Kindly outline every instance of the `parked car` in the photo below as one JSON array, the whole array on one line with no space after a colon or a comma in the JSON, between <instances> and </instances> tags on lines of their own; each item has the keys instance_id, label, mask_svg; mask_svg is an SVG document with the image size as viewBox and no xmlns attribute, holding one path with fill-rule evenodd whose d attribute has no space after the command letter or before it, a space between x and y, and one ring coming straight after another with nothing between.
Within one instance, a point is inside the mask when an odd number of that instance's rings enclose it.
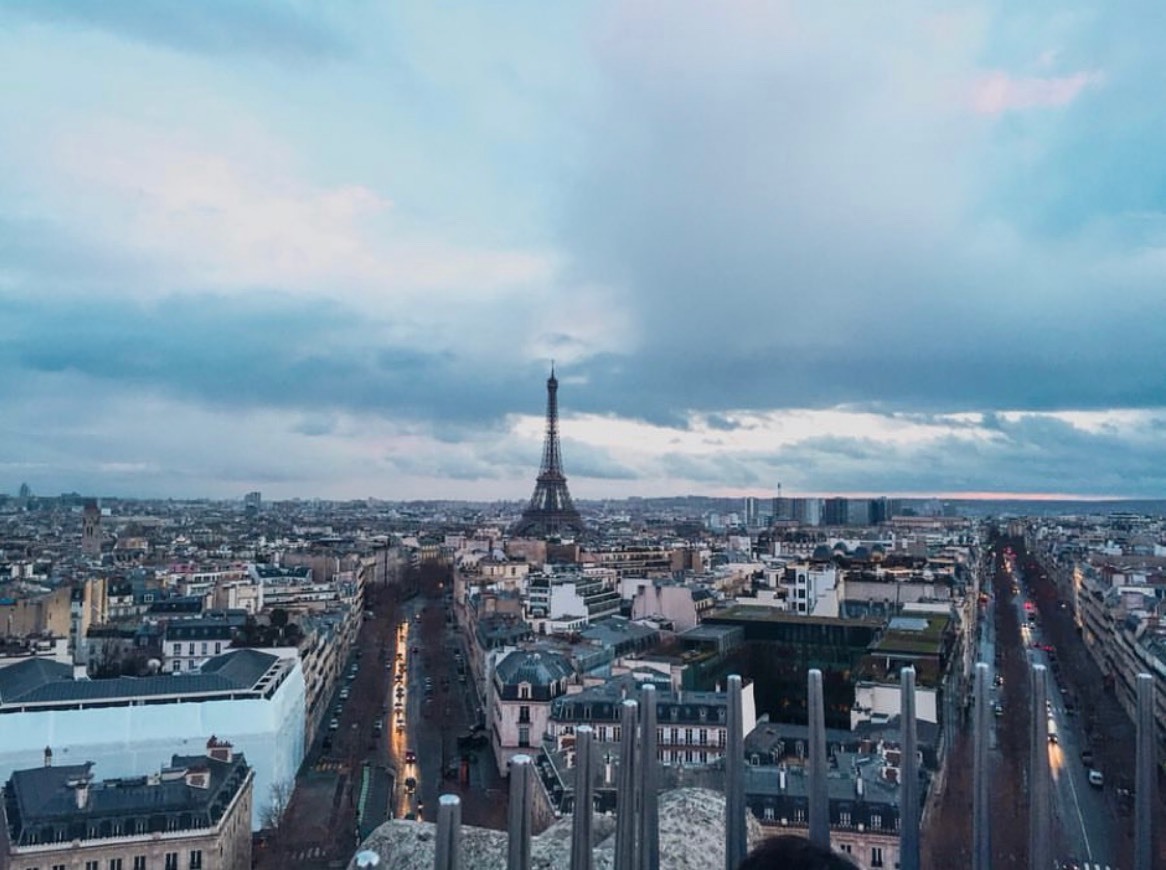
<instances>
[{"instance_id":1,"label":"parked car","mask_svg":"<svg viewBox=\"0 0 1166 870\"><path fill-rule=\"evenodd\" d=\"M336 717L330 720L328 727L330 731L336 731L339 726L339 721Z\"/></svg>"},{"instance_id":2,"label":"parked car","mask_svg":"<svg viewBox=\"0 0 1166 870\"><path fill-rule=\"evenodd\" d=\"M1090 785L1096 788L1102 788L1104 784L1104 778L1102 772L1096 769L1091 769L1088 774L1088 780Z\"/></svg>"}]
</instances>

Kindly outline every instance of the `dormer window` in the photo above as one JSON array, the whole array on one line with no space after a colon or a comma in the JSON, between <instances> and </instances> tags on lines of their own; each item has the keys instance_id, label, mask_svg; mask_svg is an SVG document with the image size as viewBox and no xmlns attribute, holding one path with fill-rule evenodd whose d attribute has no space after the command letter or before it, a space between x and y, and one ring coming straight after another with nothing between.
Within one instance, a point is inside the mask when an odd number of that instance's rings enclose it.
<instances>
[{"instance_id":1,"label":"dormer window","mask_svg":"<svg viewBox=\"0 0 1166 870\"><path fill-rule=\"evenodd\" d=\"M529 683L521 683L518 688L519 699L528 700L531 696L531 687Z\"/></svg>"}]
</instances>

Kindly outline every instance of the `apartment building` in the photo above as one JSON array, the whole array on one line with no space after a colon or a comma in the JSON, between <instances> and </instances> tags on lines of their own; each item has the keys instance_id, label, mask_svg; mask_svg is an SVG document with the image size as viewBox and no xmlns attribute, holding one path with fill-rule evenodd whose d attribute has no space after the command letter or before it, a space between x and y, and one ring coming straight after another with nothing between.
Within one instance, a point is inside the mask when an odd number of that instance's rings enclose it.
<instances>
[{"instance_id":1,"label":"apartment building","mask_svg":"<svg viewBox=\"0 0 1166 870\"><path fill-rule=\"evenodd\" d=\"M153 773L95 781L93 762L54 766L51 749L45 751L44 766L14 771L4 788L3 820L9 836L5 867L58 870L250 870L253 773L242 754L235 753L230 742L210 738L202 755L172 755L167 765Z\"/></svg>"},{"instance_id":2,"label":"apartment building","mask_svg":"<svg viewBox=\"0 0 1166 870\"><path fill-rule=\"evenodd\" d=\"M567 692L575 670L565 656L549 651L520 651L509 652L493 666L489 716L492 743L499 772L505 776L511 757L521 752L531 752L533 747L537 747L546 731L552 702Z\"/></svg>"}]
</instances>

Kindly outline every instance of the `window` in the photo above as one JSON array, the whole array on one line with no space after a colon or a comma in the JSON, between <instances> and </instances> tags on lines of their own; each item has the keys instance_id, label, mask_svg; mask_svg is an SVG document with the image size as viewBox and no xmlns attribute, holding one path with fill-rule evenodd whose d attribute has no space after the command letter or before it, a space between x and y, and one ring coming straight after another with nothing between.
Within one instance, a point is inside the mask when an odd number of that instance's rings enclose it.
<instances>
[{"instance_id":1,"label":"window","mask_svg":"<svg viewBox=\"0 0 1166 870\"><path fill-rule=\"evenodd\" d=\"M164 870L178 870L178 852L169 852L165 854Z\"/></svg>"},{"instance_id":2,"label":"window","mask_svg":"<svg viewBox=\"0 0 1166 870\"><path fill-rule=\"evenodd\" d=\"M95 860L87 860L85 863L85 870L99 870L99 862Z\"/></svg>"},{"instance_id":3,"label":"window","mask_svg":"<svg viewBox=\"0 0 1166 870\"><path fill-rule=\"evenodd\" d=\"M195 642L190 642L188 646L188 655L195 655Z\"/></svg>"},{"instance_id":4,"label":"window","mask_svg":"<svg viewBox=\"0 0 1166 870\"><path fill-rule=\"evenodd\" d=\"M872 814L870 818L870 827L873 829L882 829L882 822L881 815L877 814Z\"/></svg>"},{"instance_id":5,"label":"window","mask_svg":"<svg viewBox=\"0 0 1166 870\"><path fill-rule=\"evenodd\" d=\"M840 825L844 827L849 827L851 824L851 816L849 811L841 811L840 814Z\"/></svg>"},{"instance_id":6,"label":"window","mask_svg":"<svg viewBox=\"0 0 1166 870\"><path fill-rule=\"evenodd\" d=\"M530 707L526 705L522 705L519 709L519 717L518 721L521 723L530 723L531 720L530 715Z\"/></svg>"},{"instance_id":7,"label":"window","mask_svg":"<svg viewBox=\"0 0 1166 870\"><path fill-rule=\"evenodd\" d=\"M765 806L763 812L763 818L767 821L774 821L774 808L771 806Z\"/></svg>"},{"instance_id":8,"label":"window","mask_svg":"<svg viewBox=\"0 0 1166 870\"><path fill-rule=\"evenodd\" d=\"M208 645L205 641L201 643L201 654L205 656L208 652Z\"/></svg>"},{"instance_id":9,"label":"window","mask_svg":"<svg viewBox=\"0 0 1166 870\"><path fill-rule=\"evenodd\" d=\"M51 870L66 870L66 865L62 864L54 864L51 866Z\"/></svg>"},{"instance_id":10,"label":"window","mask_svg":"<svg viewBox=\"0 0 1166 870\"><path fill-rule=\"evenodd\" d=\"M201 870L202 866L202 850L192 850L190 853L190 857L189 866L190 870Z\"/></svg>"},{"instance_id":11,"label":"window","mask_svg":"<svg viewBox=\"0 0 1166 870\"><path fill-rule=\"evenodd\" d=\"M882 847L871 847L871 867L884 867Z\"/></svg>"},{"instance_id":12,"label":"window","mask_svg":"<svg viewBox=\"0 0 1166 870\"><path fill-rule=\"evenodd\" d=\"M597 740L600 742L607 742L607 730L606 726L600 725L597 729Z\"/></svg>"},{"instance_id":13,"label":"window","mask_svg":"<svg viewBox=\"0 0 1166 870\"><path fill-rule=\"evenodd\" d=\"M181 643L173 643L173 655L177 656L181 654Z\"/></svg>"},{"instance_id":14,"label":"window","mask_svg":"<svg viewBox=\"0 0 1166 870\"><path fill-rule=\"evenodd\" d=\"M519 699L525 700L530 698L530 688L529 684L524 683L519 685Z\"/></svg>"},{"instance_id":15,"label":"window","mask_svg":"<svg viewBox=\"0 0 1166 870\"><path fill-rule=\"evenodd\" d=\"M617 725L613 727L613 742L619 742L621 739L621 726Z\"/></svg>"},{"instance_id":16,"label":"window","mask_svg":"<svg viewBox=\"0 0 1166 870\"><path fill-rule=\"evenodd\" d=\"M529 726L520 726L518 730L518 745L521 747L530 747L530 730Z\"/></svg>"},{"instance_id":17,"label":"window","mask_svg":"<svg viewBox=\"0 0 1166 870\"><path fill-rule=\"evenodd\" d=\"M707 729L703 728L699 732L699 739L700 745L704 746L708 744L708 733Z\"/></svg>"},{"instance_id":18,"label":"window","mask_svg":"<svg viewBox=\"0 0 1166 870\"><path fill-rule=\"evenodd\" d=\"M215 641L215 653L216 655L221 653L222 641Z\"/></svg>"},{"instance_id":19,"label":"window","mask_svg":"<svg viewBox=\"0 0 1166 870\"><path fill-rule=\"evenodd\" d=\"M108 870L123 870L123 863L122 858L113 858L109 859L108 866Z\"/></svg>"},{"instance_id":20,"label":"window","mask_svg":"<svg viewBox=\"0 0 1166 870\"><path fill-rule=\"evenodd\" d=\"M686 728L684 734L684 741L686 745L693 745L694 741L693 738L693 728Z\"/></svg>"},{"instance_id":21,"label":"window","mask_svg":"<svg viewBox=\"0 0 1166 870\"><path fill-rule=\"evenodd\" d=\"M848 854L852 854L852 845L849 843L843 843L838 846L842 851Z\"/></svg>"},{"instance_id":22,"label":"window","mask_svg":"<svg viewBox=\"0 0 1166 870\"><path fill-rule=\"evenodd\" d=\"M133 870L146 870L147 866L147 859L145 855L134 856L133 863Z\"/></svg>"}]
</instances>

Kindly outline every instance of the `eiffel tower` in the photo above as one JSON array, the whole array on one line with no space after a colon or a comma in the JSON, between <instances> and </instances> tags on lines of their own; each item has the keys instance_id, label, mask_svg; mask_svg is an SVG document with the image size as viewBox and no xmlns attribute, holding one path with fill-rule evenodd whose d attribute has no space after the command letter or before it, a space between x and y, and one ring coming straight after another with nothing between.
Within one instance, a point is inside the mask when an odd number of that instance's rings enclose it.
<instances>
[{"instance_id":1,"label":"eiffel tower","mask_svg":"<svg viewBox=\"0 0 1166 870\"><path fill-rule=\"evenodd\" d=\"M585 528L579 513L574 506L568 490L566 477L562 470L561 451L558 430L557 381L552 363L550 376L547 381L546 429L541 468L531 500L513 529L513 535L539 537L559 536L565 533L581 533Z\"/></svg>"}]
</instances>

